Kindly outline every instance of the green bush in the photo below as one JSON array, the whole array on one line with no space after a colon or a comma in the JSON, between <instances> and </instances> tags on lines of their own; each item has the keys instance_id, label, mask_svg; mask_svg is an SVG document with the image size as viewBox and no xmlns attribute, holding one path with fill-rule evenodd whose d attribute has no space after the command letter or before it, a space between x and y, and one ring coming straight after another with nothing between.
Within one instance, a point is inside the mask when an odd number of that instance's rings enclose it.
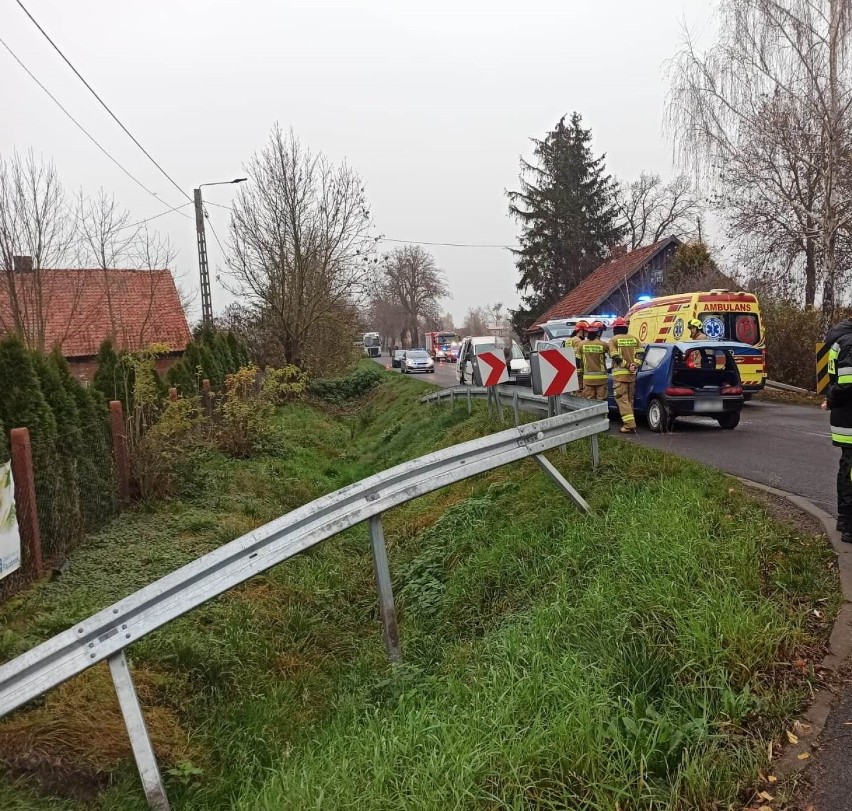
<instances>
[{"instance_id":1,"label":"green bush","mask_svg":"<svg viewBox=\"0 0 852 811\"><path fill-rule=\"evenodd\" d=\"M343 404L364 395L380 383L383 376L382 371L376 364L359 369L344 377L314 380L310 383L309 390L312 395L324 401L336 404Z\"/></svg>"},{"instance_id":2,"label":"green bush","mask_svg":"<svg viewBox=\"0 0 852 811\"><path fill-rule=\"evenodd\" d=\"M171 497L178 492L181 481L191 478L196 455L201 446L202 439L200 429L202 420L196 398L180 398L174 401L168 401L158 420L143 436L134 449L132 457L132 475L140 496L144 499Z\"/></svg>"},{"instance_id":3,"label":"green bush","mask_svg":"<svg viewBox=\"0 0 852 811\"><path fill-rule=\"evenodd\" d=\"M296 366L289 365L279 369L268 368L265 372L262 387L263 396L268 400L276 405L282 405L289 401L302 396L308 390L308 379L306 374Z\"/></svg>"},{"instance_id":4,"label":"green bush","mask_svg":"<svg viewBox=\"0 0 852 811\"><path fill-rule=\"evenodd\" d=\"M195 396L198 392L198 385L196 377L185 359L181 359L171 366L166 373L166 381L168 386L176 388L179 393L186 397Z\"/></svg>"},{"instance_id":5,"label":"green bush","mask_svg":"<svg viewBox=\"0 0 852 811\"><path fill-rule=\"evenodd\" d=\"M10 457L10 450L6 430L1 421L0 423L0 464L3 464L9 461Z\"/></svg>"},{"instance_id":6,"label":"green bush","mask_svg":"<svg viewBox=\"0 0 852 811\"><path fill-rule=\"evenodd\" d=\"M217 444L224 451L235 457L243 458L251 455L272 432L274 411L274 406L259 394L257 387L258 369L253 364L240 369L236 374L227 376L225 395L218 408L216 434Z\"/></svg>"}]
</instances>

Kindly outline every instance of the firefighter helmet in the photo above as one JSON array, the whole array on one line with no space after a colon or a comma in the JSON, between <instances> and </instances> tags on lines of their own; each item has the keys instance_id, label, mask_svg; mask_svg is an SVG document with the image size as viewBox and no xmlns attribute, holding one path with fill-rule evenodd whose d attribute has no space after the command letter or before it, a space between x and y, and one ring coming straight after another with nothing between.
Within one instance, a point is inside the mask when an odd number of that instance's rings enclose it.
<instances>
[{"instance_id":1,"label":"firefighter helmet","mask_svg":"<svg viewBox=\"0 0 852 811\"><path fill-rule=\"evenodd\" d=\"M612 322L611 327L614 328L622 327L627 328L628 326L628 321L622 317L618 317Z\"/></svg>"},{"instance_id":2,"label":"firefighter helmet","mask_svg":"<svg viewBox=\"0 0 852 811\"><path fill-rule=\"evenodd\" d=\"M600 320L596 320L591 323L590 327L598 332L603 331L605 325Z\"/></svg>"},{"instance_id":3,"label":"firefighter helmet","mask_svg":"<svg viewBox=\"0 0 852 811\"><path fill-rule=\"evenodd\" d=\"M583 330L588 330L589 326L588 322L584 320L581 320L576 323L575 328L576 331Z\"/></svg>"}]
</instances>

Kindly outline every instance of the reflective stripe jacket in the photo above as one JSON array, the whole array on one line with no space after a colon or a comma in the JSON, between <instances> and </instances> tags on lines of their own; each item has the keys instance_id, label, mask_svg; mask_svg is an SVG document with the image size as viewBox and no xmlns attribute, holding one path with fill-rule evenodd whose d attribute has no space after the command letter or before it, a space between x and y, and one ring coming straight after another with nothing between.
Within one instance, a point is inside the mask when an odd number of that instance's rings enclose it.
<instances>
[{"instance_id":1,"label":"reflective stripe jacket","mask_svg":"<svg viewBox=\"0 0 852 811\"><path fill-rule=\"evenodd\" d=\"M622 381L629 382L635 381L635 369L641 362L644 356L644 350L639 340L630 334L620 334L612 337L609 343L609 353L612 359L612 371L614 382Z\"/></svg>"},{"instance_id":2,"label":"reflective stripe jacket","mask_svg":"<svg viewBox=\"0 0 852 811\"><path fill-rule=\"evenodd\" d=\"M833 326L826 337L826 343L830 345L828 360L829 384L826 397L831 410L830 419L833 444L841 446L852 446L852 319L847 319Z\"/></svg>"},{"instance_id":3,"label":"reflective stripe jacket","mask_svg":"<svg viewBox=\"0 0 852 811\"><path fill-rule=\"evenodd\" d=\"M569 345L574 349L576 361L579 369L582 370L582 346L585 341L578 336L573 336L564 344Z\"/></svg>"},{"instance_id":4,"label":"reflective stripe jacket","mask_svg":"<svg viewBox=\"0 0 852 811\"><path fill-rule=\"evenodd\" d=\"M582 342L582 361L584 382L591 384L596 384L605 383L607 378L605 359L608 348L604 342L598 339L588 340Z\"/></svg>"}]
</instances>

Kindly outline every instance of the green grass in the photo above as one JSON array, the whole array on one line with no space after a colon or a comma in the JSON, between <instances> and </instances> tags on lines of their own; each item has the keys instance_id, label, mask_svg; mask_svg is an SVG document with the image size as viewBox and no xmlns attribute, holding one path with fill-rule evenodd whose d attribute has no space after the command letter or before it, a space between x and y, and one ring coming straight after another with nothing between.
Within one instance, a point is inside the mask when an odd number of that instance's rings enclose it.
<instances>
[{"instance_id":1,"label":"green grass","mask_svg":"<svg viewBox=\"0 0 852 811\"><path fill-rule=\"evenodd\" d=\"M603 440L600 471L590 471L588 444L581 442L549 456L590 502L595 515L582 516L530 462L510 466L420 499L384 516L401 626L405 664L392 669L384 655L366 530L358 526L236 589L134 645L129 654L175 809L717 808L737 805L765 757L767 740L777 737L809 692L806 678L792 676L791 659L813 656L825 638L839 598L825 541L778 526L727 477L632 444ZM180 499L123 515L76 554L72 571L0 607L0 660L11 657L169 570L312 498L429 450L495 430L483 411L417 406L424 384L389 375L384 383L356 407L290 406L279 413L277 438L262 458L238 461L207 453ZM49 761L101 809L145 808L107 677L96 668L54 692L41 707L0 724L0 758L14 766L13 751ZM47 799L32 780L0 782L0 808L77 809L80 801ZM825 598L822 623L811 612Z\"/></svg>"}]
</instances>

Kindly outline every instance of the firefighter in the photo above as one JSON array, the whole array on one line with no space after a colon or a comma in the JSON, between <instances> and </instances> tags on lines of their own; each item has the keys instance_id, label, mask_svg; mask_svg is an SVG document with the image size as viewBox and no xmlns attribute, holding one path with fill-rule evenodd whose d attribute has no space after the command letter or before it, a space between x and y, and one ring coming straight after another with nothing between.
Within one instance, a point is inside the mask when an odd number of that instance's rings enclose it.
<instances>
[{"instance_id":1,"label":"firefighter","mask_svg":"<svg viewBox=\"0 0 852 811\"><path fill-rule=\"evenodd\" d=\"M822 408L830 411L830 421L833 444L841 449L841 455L837 479L837 506L838 516L837 527L843 542L852 544L852 319L845 319L830 329L824 342L830 346L828 358L829 386Z\"/></svg>"},{"instance_id":2,"label":"firefighter","mask_svg":"<svg viewBox=\"0 0 852 811\"><path fill-rule=\"evenodd\" d=\"M635 388L636 372L644 356L644 350L639 339L628 333L628 322L623 318L616 318L611 325L614 334L609 343L609 353L612 359L612 370L614 394L623 423L621 433L636 433L636 428L633 407Z\"/></svg>"},{"instance_id":3,"label":"firefighter","mask_svg":"<svg viewBox=\"0 0 852 811\"><path fill-rule=\"evenodd\" d=\"M588 322L584 320L579 320L575 326L568 343L574 350L577 369L579 387L579 391L583 392L582 348L582 345L586 338L588 326Z\"/></svg>"},{"instance_id":4,"label":"firefighter","mask_svg":"<svg viewBox=\"0 0 852 811\"><path fill-rule=\"evenodd\" d=\"M607 374L605 360L608 347L599 337L604 325L600 322L592 322L586 331L587 339L581 343L582 362L584 386L582 392L583 396L593 400L607 401L608 397L607 392Z\"/></svg>"},{"instance_id":5,"label":"firefighter","mask_svg":"<svg viewBox=\"0 0 852 811\"><path fill-rule=\"evenodd\" d=\"M708 336L703 332L703 324L698 318L693 318L687 324L690 334L690 340L694 341L703 340L708 340Z\"/></svg>"}]
</instances>

